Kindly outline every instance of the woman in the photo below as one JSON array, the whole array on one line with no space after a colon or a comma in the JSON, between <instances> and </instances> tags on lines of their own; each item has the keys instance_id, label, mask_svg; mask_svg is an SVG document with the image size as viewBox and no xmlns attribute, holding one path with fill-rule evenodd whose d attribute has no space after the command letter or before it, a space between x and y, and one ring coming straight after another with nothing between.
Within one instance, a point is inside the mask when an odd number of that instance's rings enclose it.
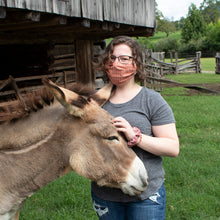
<instances>
[{"instance_id":1,"label":"woman","mask_svg":"<svg viewBox=\"0 0 220 220\"><path fill-rule=\"evenodd\" d=\"M98 65L107 75L115 87L108 102L102 107L114 116L113 123L119 132L123 132L128 142L128 147L131 147L143 162L148 172L149 178L149 184L146 190L141 194L139 198L126 195L119 189L115 189L106 187L99 187L96 183L92 182L92 196L95 210L100 220L157 220L165 219L165 204L164 171L162 167L162 160L161 156L177 157L179 153L179 142L176 130L174 117L171 109L159 93L141 86L135 82L141 78L143 73L142 54L141 48L135 40L126 36L120 36L113 39L107 47L105 52L102 56Z\"/></svg>"}]
</instances>

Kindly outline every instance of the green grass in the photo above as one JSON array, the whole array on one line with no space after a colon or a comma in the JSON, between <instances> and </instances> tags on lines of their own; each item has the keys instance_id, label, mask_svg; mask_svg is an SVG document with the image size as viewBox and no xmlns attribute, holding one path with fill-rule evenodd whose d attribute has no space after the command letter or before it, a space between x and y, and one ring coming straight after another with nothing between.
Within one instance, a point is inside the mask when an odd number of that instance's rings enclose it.
<instances>
[{"instance_id":1,"label":"green grass","mask_svg":"<svg viewBox=\"0 0 220 220\"><path fill-rule=\"evenodd\" d=\"M201 64L202 72L208 72L210 71L215 72L216 63L216 59L214 58L201 58Z\"/></svg>"},{"instance_id":2,"label":"green grass","mask_svg":"<svg viewBox=\"0 0 220 220\"><path fill-rule=\"evenodd\" d=\"M192 96L185 95L182 91L180 96L171 90L180 88L166 88L166 93L172 94L172 96L163 95L173 110L176 120L177 129L180 140L180 155L176 158L163 157L166 176L165 184L167 196L166 219L171 220L215 220L220 219L220 170L219 166L220 156L220 131L219 127L220 121L220 95L207 95L203 94ZM94 211L90 195L90 181L73 172L51 183L29 198L21 210L20 217L21 220L86 220L96 220L98 219ZM220 76L215 74L182 74L178 75L169 75L168 77L181 82L186 83L220 82Z\"/></svg>"},{"instance_id":3,"label":"green grass","mask_svg":"<svg viewBox=\"0 0 220 220\"><path fill-rule=\"evenodd\" d=\"M156 32L154 35L154 36L146 38L152 43L154 43L158 41L159 40L166 38L166 33L164 32ZM179 41L181 38L181 31L175 31L177 32L170 33L169 36L170 38L177 39Z\"/></svg>"},{"instance_id":4,"label":"green grass","mask_svg":"<svg viewBox=\"0 0 220 220\"><path fill-rule=\"evenodd\" d=\"M181 83L197 84L208 83L220 83L220 75L216 74L206 73L188 73L188 74L170 75L166 75L166 78L173 79L171 80L177 81Z\"/></svg>"},{"instance_id":5,"label":"green grass","mask_svg":"<svg viewBox=\"0 0 220 220\"><path fill-rule=\"evenodd\" d=\"M157 32L153 35L155 36L149 37L138 37L138 40L135 36L134 39L136 39L143 48L146 47L147 44L149 49L149 45L152 45L159 40L166 38L166 33L164 32ZM175 31L177 32L170 33L169 36L170 38L177 39L179 42L181 38L181 31ZM113 38L108 38L110 39L106 39L106 45L108 45Z\"/></svg>"},{"instance_id":6,"label":"green grass","mask_svg":"<svg viewBox=\"0 0 220 220\"><path fill-rule=\"evenodd\" d=\"M149 37L139 37L137 40L141 47L144 48L153 48L153 44L158 41L163 39L166 38L166 33L164 32L157 32L153 35L155 36ZM177 39L177 41L180 41L181 37L181 31L176 31L178 32L171 33L169 34L169 38Z\"/></svg>"},{"instance_id":7,"label":"green grass","mask_svg":"<svg viewBox=\"0 0 220 220\"><path fill-rule=\"evenodd\" d=\"M94 211L90 194L90 181L84 178L73 172L71 172L63 177L54 181L42 189L27 200L25 204L22 208L20 214L20 219L23 220L68 220L72 219L77 220L83 220L87 219L96 220L98 219Z\"/></svg>"},{"instance_id":8,"label":"green grass","mask_svg":"<svg viewBox=\"0 0 220 220\"><path fill-rule=\"evenodd\" d=\"M165 77L172 80L177 81L181 83L188 84L196 84L215 83L220 83L220 75L211 73L185 73L187 74L170 75L166 75ZM161 93L161 94L166 95L188 95L189 93L189 89L182 87L167 88L165 87ZM202 87L204 87L203 85Z\"/></svg>"},{"instance_id":9,"label":"green grass","mask_svg":"<svg viewBox=\"0 0 220 220\"><path fill-rule=\"evenodd\" d=\"M180 155L176 158L164 158L164 166L166 173L166 180L165 184L167 191L167 206L166 219L176 220L181 219L191 220L198 219L218 219L220 216L220 189L219 185L220 181L219 174L219 159L220 152L219 148L220 140L220 132L219 128L220 120L220 96L209 96L202 95L198 96L170 96L165 98L171 106L174 112L177 124L177 129L180 140Z\"/></svg>"}]
</instances>

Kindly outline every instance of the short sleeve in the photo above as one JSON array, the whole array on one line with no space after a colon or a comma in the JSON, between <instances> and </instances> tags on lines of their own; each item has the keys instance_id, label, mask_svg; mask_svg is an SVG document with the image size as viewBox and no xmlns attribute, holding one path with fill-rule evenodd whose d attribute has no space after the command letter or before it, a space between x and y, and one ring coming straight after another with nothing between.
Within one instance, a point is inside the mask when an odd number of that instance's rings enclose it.
<instances>
[{"instance_id":1,"label":"short sleeve","mask_svg":"<svg viewBox=\"0 0 220 220\"><path fill-rule=\"evenodd\" d=\"M171 108L168 104L160 94L156 94L151 101L151 114L150 118L152 126L155 125L162 125L171 123L175 123L175 119Z\"/></svg>"}]
</instances>

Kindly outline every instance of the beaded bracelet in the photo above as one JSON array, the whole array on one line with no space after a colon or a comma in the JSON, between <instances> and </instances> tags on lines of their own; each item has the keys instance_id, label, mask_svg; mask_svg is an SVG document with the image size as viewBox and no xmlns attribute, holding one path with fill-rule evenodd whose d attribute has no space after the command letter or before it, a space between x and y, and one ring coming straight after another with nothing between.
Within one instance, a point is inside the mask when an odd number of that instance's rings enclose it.
<instances>
[{"instance_id":1,"label":"beaded bracelet","mask_svg":"<svg viewBox=\"0 0 220 220\"><path fill-rule=\"evenodd\" d=\"M138 145L141 141L142 140L142 136L141 132L137 127L133 127L134 133L135 131L135 135L130 141L129 139L128 146L131 147L135 145Z\"/></svg>"}]
</instances>

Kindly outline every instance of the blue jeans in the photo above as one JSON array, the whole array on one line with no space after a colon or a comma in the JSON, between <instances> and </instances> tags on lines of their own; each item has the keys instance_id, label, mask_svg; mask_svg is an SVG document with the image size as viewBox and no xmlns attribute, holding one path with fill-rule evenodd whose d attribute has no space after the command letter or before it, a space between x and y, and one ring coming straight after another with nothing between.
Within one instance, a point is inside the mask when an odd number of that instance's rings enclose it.
<instances>
[{"instance_id":1,"label":"blue jeans","mask_svg":"<svg viewBox=\"0 0 220 220\"><path fill-rule=\"evenodd\" d=\"M152 196L145 200L137 200L133 202L128 202L124 203L120 202L114 202L103 200L97 197L92 193L93 205L94 209L96 212L100 220L164 220L165 218L165 210L166 196L165 192L164 183L159 190Z\"/></svg>"}]
</instances>

